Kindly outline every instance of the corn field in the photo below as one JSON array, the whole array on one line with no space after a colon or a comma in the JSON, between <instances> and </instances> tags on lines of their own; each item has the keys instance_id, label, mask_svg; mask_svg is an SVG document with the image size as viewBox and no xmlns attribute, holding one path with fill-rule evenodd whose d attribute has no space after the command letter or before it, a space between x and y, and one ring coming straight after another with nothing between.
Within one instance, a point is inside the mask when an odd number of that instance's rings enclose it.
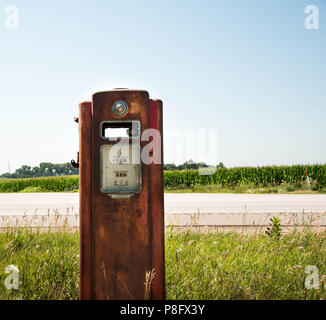
<instances>
[{"instance_id":1,"label":"corn field","mask_svg":"<svg viewBox=\"0 0 326 320\"><path fill-rule=\"evenodd\" d=\"M198 170L168 171L164 173L164 185L166 188L185 187L190 187L196 185L220 185L224 187L234 187L241 184L260 186L277 186L283 184L289 184L300 185L307 182L306 173L306 169L309 177L309 180L313 185L315 189L319 190L326 187L326 165L310 165L306 166L302 165L295 165L291 166L277 166L255 167L218 168L216 172L210 175L200 175Z\"/></svg>"},{"instance_id":2,"label":"corn field","mask_svg":"<svg viewBox=\"0 0 326 320\"><path fill-rule=\"evenodd\" d=\"M231 188L238 185L269 186L276 186L284 184L301 185L307 182L306 170L309 176L309 180L314 190L321 190L326 188L326 165L295 165L291 166L277 166L255 167L219 168L213 174L207 175L202 175L196 170L164 171L164 187L168 189L179 188L185 188L197 185L218 185ZM79 184L78 176L60 176L56 177L33 178L19 179L0 179L0 192L19 192L23 191L40 192L61 192L78 190Z\"/></svg>"},{"instance_id":3,"label":"corn field","mask_svg":"<svg viewBox=\"0 0 326 320\"><path fill-rule=\"evenodd\" d=\"M0 179L0 192L19 192L23 191L40 192L60 192L77 190L79 187L79 180L78 176L60 176L56 177L49 177L35 178L13 179Z\"/></svg>"}]
</instances>

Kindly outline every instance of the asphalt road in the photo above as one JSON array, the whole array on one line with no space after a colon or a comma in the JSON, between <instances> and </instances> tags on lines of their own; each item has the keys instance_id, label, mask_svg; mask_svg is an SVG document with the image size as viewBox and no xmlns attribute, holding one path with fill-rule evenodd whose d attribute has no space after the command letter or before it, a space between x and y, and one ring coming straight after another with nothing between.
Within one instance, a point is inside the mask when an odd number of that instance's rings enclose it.
<instances>
[{"instance_id":1,"label":"asphalt road","mask_svg":"<svg viewBox=\"0 0 326 320\"><path fill-rule=\"evenodd\" d=\"M192 213L198 210L203 213L212 213L227 212L231 213L246 212L300 212L304 211L311 212L322 212L326 211L326 194L297 195L289 194L236 194L193 193L189 194L165 194L165 211L168 213Z\"/></svg>"},{"instance_id":2,"label":"asphalt road","mask_svg":"<svg viewBox=\"0 0 326 320\"><path fill-rule=\"evenodd\" d=\"M237 194L171 193L165 194L165 219L168 224L172 224L186 225L194 222L204 225L241 225L258 224L262 225L268 223L270 216L280 216L285 224L292 224L301 219L313 216L315 224L326 225L326 195L320 194L306 194L302 195L292 194ZM35 193L27 194L8 193L6 194L0 194L0 217L12 220L9 224L13 224L13 219L22 216L32 217L38 215L54 216L55 214L59 214L70 219L75 219L74 223L78 223L78 211L79 193Z\"/></svg>"},{"instance_id":3,"label":"asphalt road","mask_svg":"<svg viewBox=\"0 0 326 320\"><path fill-rule=\"evenodd\" d=\"M189 193L167 193L165 196L165 213L193 213L197 212L204 213L223 213L256 212L326 212L326 194L297 195L289 194L221 194ZM79 193L4 193L0 195L0 215L25 214L45 214L57 212L62 213L78 213L79 199Z\"/></svg>"}]
</instances>

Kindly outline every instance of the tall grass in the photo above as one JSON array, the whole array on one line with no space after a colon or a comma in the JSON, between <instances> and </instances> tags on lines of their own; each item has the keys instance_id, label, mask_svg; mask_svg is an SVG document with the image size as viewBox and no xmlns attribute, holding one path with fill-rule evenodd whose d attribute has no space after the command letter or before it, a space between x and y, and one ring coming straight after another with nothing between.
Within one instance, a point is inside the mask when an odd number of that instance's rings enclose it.
<instances>
[{"instance_id":1,"label":"tall grass","mask_svg":"<svg viewBox=\"0 0 326 320\"><path fill-rule=\"evenodd\" d=\"M317 234L309 231L282 235L280 239L272 238L264 234L247 235L239 233L192 233L186 232L178 233L171 230L166 233L166 286L168 299L326 299L326 233ZM56 233L34 233L27 231L13 232L9 231L0 234L0 299L78 299L79 258L78 253L79 242L77 233L60 232ZM7 265L15 265L19 268L20 284L19 289L7 290L4 285L5 278L9 276L3 272ZM319 281L320 285L318 289L306 289L304 283L307 276L304 269L309 265L316 265L319 271ZM144 293L149 291L149 287L144 287ZM133 275L144 279L145 275Z\"/></svg>"},{"instance_id":2,"label":"tall grass","mask_svg":"<svg viewBox=\"0 0 326 320\"><path fill-rule=\"evenodd\" d=\"M79 288L78 284L79 274L79 242L78 233L59 232L55 233L35 233L25 230L18 232L10 232L0 233L0 299L77 299ZM7 290L4 284L5 278L9 275L4 273L4 270L7 265L15 265L19 270L19 278L20 284L18 290L13 289Z\"/></svg>"},{"instance_id":3,"label":"tall grass","mask_svg":"<svg viewBox=\"0 0 326 320\"><path fill-rule=\"evenodd\" d=\"M325 283L326 277L326 235L307 232L284 235L280 240L270 238L266 235L246 235L237 233L197 234L184 233L180 234L168 233L166 244L167 278L168 298L173 299L326 299ZM319 268L320 286L318 290L313 289L309 290L305 288L305 268L309 265L315 265Z\"/></svg>"}]
</instances>

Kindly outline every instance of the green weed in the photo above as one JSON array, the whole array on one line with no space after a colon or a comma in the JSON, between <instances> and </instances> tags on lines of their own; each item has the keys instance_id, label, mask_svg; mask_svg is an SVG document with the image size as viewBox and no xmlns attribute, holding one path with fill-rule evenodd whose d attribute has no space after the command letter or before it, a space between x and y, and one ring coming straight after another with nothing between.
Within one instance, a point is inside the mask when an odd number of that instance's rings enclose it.
<instances>
[{"instance_id":1,"label":"green weed","mask_svg":"<svg viewBox=\"0 0 326 320\"><path fill-rule=\"evenodd\" d=\"M280 239L282 233L281 222L279 218L277 217L274 217L270 218L270 225L267 229L265 233L270 237L273 238Z\"/></svg>"}]
</instances>

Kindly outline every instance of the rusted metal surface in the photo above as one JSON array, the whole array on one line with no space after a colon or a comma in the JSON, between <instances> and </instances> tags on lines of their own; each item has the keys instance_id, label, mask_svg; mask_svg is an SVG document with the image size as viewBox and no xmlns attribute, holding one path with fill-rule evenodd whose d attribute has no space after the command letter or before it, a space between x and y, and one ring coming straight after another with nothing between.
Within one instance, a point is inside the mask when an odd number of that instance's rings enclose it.
<instances>
[{"instance_id":1,"label":"rusted metal surface","mask_svg":"<svg viewBox=\"0 0 326 320\"><path fill-rule=\"evenodd\" d=\"M116 143L103 138L100 133L100 126L102 121L113 120L139 120L141 124L141 132L152 126L156 129L162 130L162 101L150 101L148 92L141 90L113 90L106 92L99 92L94 95L92 104L88 102L80 105L79 125L80 129L80 202L81 214L80 223L81 247L80 251L81 263L81 299L145 299L145 273L155 268L156 275L152 284L152 299L165 299L164 276L164 234L163 181L162 164L148 165L141 163L142 186L141 191L126 199L115 199L100 191L100 150L103 145ZM117 100L125 101L128 106L128 112L120 115L113 112L112 107ZM149 141L139 141L142 149Z\"/></svg>"},{"instance_id":2,"label":"rusted metal surface","mask_svg":"<svg viewBox=\"0 0 326 320\"><path fill-rule=\"evenodd\" d=\"M163 131L162 122L163 124L162 104L162 100L150 100L149 105L150 127L159 131L161 136L161 140L153 140L154 143L160 143L161 156L160 163L155 164L155 163L150 164L150 201L151 223L151 244L152 266L155 270L155 277L152 284L152 299L157 300L165 299L165 267L164 244L164 203L163 180Z\"/></svg>"},{"instance_id":3,"label":"rusted metal surface","mask_svg":"<svg viewBox=\"0 0 326 320\"><path fill-rule=\"evenodd\" d=\"M79 138L80 160L80 167L79 171L80 187L79 191L80 195L79 213L80 225L80 299L87 300L92 298L92 217L92 194L91 190L92 180L92 161L91 157L92 149L92 125L91 102L84 102L79 105Z\"/></svg>"},{"instance_id":4,"label":"rusted metal surface","mask_svg":"<svg viewBox=\"0 0 326 320\"><path fill-rule=\"evenodd\" d=\"M98 93L93 96L93 117L93 148L92 152L93 164L92 172L93 190L93 224L94 244L93 251L94 275L93 291L94 299L144 299L144 284L146 271L151 270L150 253L149 187L149 167L142 164L142 174L143 184L141 193L135 195L130 199L112 199L100 191L100 146L109 142L99 137L99 128L102 121L107 119L114 120L126 119L131 120L140 120L142 129L148 127L148 92L113 91L111 92ZM111 107L116 100L125 100L130 107L129 112L121 117L114 114Z\"/></svg>"}]
</instances>

